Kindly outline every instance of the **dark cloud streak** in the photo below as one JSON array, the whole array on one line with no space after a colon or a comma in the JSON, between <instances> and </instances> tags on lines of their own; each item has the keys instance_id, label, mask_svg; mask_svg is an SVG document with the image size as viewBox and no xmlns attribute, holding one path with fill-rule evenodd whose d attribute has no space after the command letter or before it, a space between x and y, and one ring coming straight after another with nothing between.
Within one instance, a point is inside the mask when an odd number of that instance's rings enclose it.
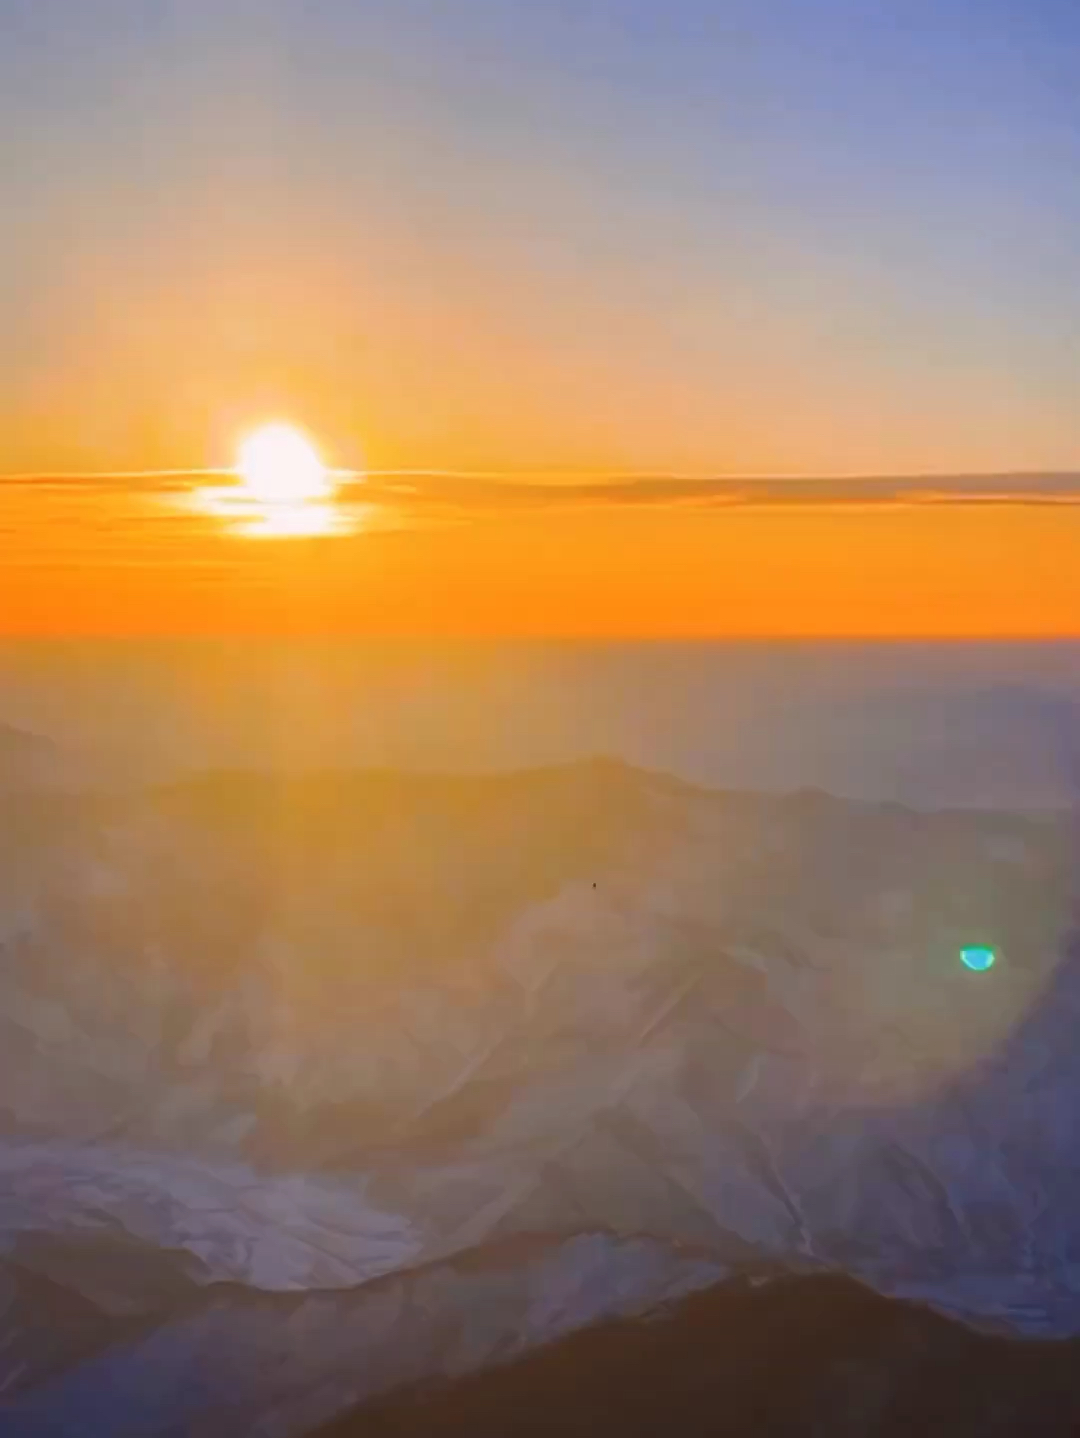
<instances>
[{"instance_id":1,"label":"dark cloud streak","mask_svg":"<svg viewBox=\"0 0 1080 1438\"><path fill-rule=\"evenodd\" d=\"M642 508L723 510L789 507L879 507L1000 505L1019 507L1080 504L1080 473L969 475L952 476L700 478L646 476L551 482L434 473L409 475L407 482L389 475L373 475L343 486L343 496L424 515L439 511L462 516L535 510L560 511Z\"/></svg>"},{"instance_id":2,"label":"dark cloud streak","mask_svg":"<svg viewBox=\"0 0 1080 1438\"><path fill-rule=\"evenodd\" d=\"M989 506L1023 508L1080 506L1080 472L873 476L767 477L695 477L655 474L590 477L529 476L434 471L387 471L340 475L339 503L384 512L399 525L457 522L532 512L555 513L641 509L716 511L796 509L876 509ZM194 517L191 506L180 501L197 495L209 482L220 484L230 472L202 470L104 474L0 475L0 497L19 490L24 500L37 493L43 500L68 495L161 502L140 516L147 524Z\"/></svg>"}]
</instances>

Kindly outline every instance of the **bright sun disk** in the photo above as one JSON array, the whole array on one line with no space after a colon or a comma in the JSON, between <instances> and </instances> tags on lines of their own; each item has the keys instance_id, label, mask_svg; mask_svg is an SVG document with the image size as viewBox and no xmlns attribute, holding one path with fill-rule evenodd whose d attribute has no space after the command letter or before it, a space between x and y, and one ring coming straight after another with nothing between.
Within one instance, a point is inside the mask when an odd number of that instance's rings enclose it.
<instances>
[{"instance_id":1,"label":"bright sun disk","mask_svg":"<svg viewBox=\"0 0 1080 1438\"><path fill-rule=\"evenodd\" d=\"M261 428L248 437L240 446L237 470L250 497L265 505L296 505L327 498L332 488L331 479L313 444L298 430L283 424L273 424Z\"/></svg>"}]
</instances>

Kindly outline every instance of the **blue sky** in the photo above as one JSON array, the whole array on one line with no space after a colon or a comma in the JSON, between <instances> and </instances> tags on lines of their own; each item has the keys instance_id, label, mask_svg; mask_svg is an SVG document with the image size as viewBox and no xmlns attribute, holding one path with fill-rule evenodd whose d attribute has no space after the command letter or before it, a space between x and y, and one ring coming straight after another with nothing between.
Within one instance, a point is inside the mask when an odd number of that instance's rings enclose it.
<instances>
[{"instance_id":1,"label":"blue sky","mask_svg":"<svg viewBox=\"0 0 1080 1438\"><path fill-rule=\"evenodd\" d=\"M1056 468L1080 465L1077 383L1080 334L1080 9L1062 0L574 0L0 0L0 310L8 339L1 374L11 466L201 461L247 407L292 402L351 459L361 452L384 464L551 465L805 471Z\"/></svg>"}]
</instances>

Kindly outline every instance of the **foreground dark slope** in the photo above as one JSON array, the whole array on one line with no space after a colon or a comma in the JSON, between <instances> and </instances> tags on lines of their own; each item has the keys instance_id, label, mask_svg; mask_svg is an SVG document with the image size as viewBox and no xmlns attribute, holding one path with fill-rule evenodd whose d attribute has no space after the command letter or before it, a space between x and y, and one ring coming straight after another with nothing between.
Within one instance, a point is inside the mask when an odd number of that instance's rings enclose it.
<instances>
[{"instance_id":1,"label":"foreground dark slope","mask_svg":"<svg viewBox=\"0 0 1080 1438\"><path fill-rule=\"evenodd\" d=\"M783 1278L765 1285L728 1284L689 1298L647 1320L613 1320L575 1334L511 1363L454 1381L412 1388L365 1407L322 1429L318 1438L505 1438L509 1435L587 1435L591 1438L706 1438L802 1438L809 1434L840 1438L910 1438L1074 1435L1080 1431L1080 1341L1030 1343L978 1334L914 1304L886 1299L843 1277Z\"/></svg>"}]
</instances>

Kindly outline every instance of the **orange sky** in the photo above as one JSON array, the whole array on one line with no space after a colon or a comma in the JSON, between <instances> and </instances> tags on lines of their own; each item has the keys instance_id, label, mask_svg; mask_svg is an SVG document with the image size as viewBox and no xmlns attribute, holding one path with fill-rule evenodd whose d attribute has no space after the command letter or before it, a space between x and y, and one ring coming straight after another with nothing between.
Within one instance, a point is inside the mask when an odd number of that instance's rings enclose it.
<instances>
[{"instance_id":1,"label":"orange sky","mask_svg":"<svg viewBox=\"0 0 1080 1438\"><path fill-rule=\"evenodd\" d=\"M90 485L0 484L0 521L7 559L0 572L0 631L14 634L129 633L300 633L674 636L731 635L1064 635L1080 631L1079 511L1070 504L920 505L815 503L713 508L676 502L635 505L574 502L546 507L479 506L435 517L374 507L355 533L311 539L252 539L231 531L220 519L191 510L187 480L177 491L115 494Z\"/></svg>"},{"instance_id":2,"label":"orange sky","mask_svg":"<svg viewBox=\"0 0 1080 1438\"><path fill-rule=\"evenodd\" d=\"M1039 7L921 4L902 28L884 7L760 0L730 8L701 0L595 0L579 5L493 0L472 4L184 0L136 26L83 0L16 1L18 20L0 48L0 633L301 632L618 635L1043 635L1080 633L1080 407L1076 402L1080 127L1067 65L1080 30L1067 6L1047 24ZM256 542L188 502L205 477L135 481L130 471L229 466L245 428L272 416L309 427L331 463L351 470L436 469L413 498L384 490L354 534ZM626 489L522 497L513 475L534 471L822 477L805 499L774 485L756 497ZM873 476L942 474L933 502ZM469 488L468 470L503 474L498 493ZM987 496L955 476L998 475ZM864 501L835 475L869 476ZM62 485L47 479L69 470L102 476Z\"/></svg>"}]
</instances>

